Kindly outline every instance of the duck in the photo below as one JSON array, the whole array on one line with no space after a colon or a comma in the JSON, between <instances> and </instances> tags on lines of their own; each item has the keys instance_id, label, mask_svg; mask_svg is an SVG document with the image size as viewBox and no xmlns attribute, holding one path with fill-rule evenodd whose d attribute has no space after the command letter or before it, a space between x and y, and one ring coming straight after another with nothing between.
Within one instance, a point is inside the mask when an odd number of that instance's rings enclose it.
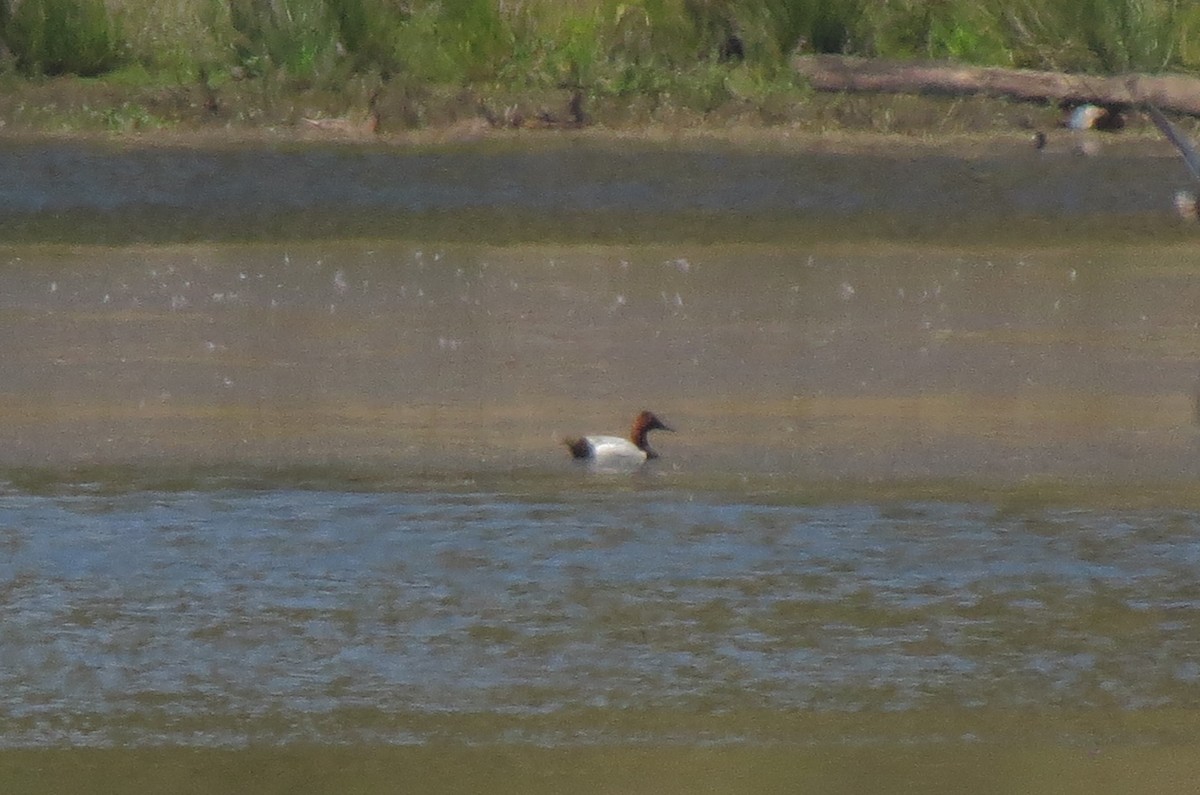
<instances>
[{"instance_id":1,"label":"duck","mask_svg":"<svg viewBox=\"0 0 1200 795\"><path fill-rule=\"evenodd\" d=\"M1099 104L1086 103L1075 106L1064 108L1064 117L1060 125L1073 130L1097 130L1107 132L1113 132L1123 129L1125 125L1125 118L1120 106L1109 104Z\"/></svg>"},{"instance_id":2,"label":"duck","mask_svg":"<svg viewBox=\"0 0 1200 795\"><path fill-rule=\"evenodd\" d=\"M649 460L658 458L658 454L648 445L647 437L650 431L658 430L671 432L675 431L650 411L642 411L634 418L628 439L618 436L598 435L568 438L563 440L574 459L605 467L637 466Z\"/></svg>"}]
</instances>

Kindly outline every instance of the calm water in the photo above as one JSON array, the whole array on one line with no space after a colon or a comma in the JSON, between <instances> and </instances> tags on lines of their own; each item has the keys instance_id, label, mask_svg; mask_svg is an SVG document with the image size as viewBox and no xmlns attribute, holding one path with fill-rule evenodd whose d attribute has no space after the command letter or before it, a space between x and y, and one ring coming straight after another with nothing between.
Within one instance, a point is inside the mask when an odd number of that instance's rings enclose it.
<instances>
[{"instance_id":1,"label":"calm water","mask_svg":"<svg viewBox=\"0 0 1200 795\"><path fill-rule=\"evenodd\" d=\"M1194 736L1200 696L1200 498L1195 399L1200 352L1198 263L1192 245L789 242L498 245L474 244L375 240L124 246L9 245L0 252L0 748L116 747L419 746L442 742L577 750L598 745L747 748L981 747L1157 748ZM603 476L572 466L559 440L571 432L621 432L638 409L652 408L679 430L656 439L663 459L637 475Z\"/></svg>"}]
</instances>

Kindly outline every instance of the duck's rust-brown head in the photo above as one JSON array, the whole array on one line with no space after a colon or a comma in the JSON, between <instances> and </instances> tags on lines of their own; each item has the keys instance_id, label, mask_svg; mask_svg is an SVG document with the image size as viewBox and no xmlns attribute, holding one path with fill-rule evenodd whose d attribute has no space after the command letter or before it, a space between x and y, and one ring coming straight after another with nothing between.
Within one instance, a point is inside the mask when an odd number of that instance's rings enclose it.
<instances>
[{"instance_id":1,"label":"duck's rust-brown head","mask_svg":"<svg viewBox=\"0 0 1200 795\"><path fill-rule=\"evenodd\" d=\"M647 434L653 430L662 430L671 432L675 431L650 411L643 411L638 414L633 423L631 431L630 439L636 446L647 454L647 458L656 458L659 456L647 444Z\"/></svg>"}]
</instances>

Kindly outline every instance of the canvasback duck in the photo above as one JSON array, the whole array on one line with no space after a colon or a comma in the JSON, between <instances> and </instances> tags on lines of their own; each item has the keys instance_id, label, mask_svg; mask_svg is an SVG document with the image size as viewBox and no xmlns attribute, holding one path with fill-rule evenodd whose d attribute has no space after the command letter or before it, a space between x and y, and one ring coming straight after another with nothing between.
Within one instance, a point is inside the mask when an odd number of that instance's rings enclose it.
<instances>
[{"instance_id":1,"label":"canvasback duck","mask_svg":"<svg viewBox=\"0 0 1200 795\"><path fill-rule=\"evenodd\" d=\"M635 418L628 438L601 435L570 438L563 440L574 458L606 467L615 466L636 466L650 459L658 458L658 454L649 447L647 440L648 433L653 430L674 431L650 411L642 411Z\"/></svg>"}]
</instances>

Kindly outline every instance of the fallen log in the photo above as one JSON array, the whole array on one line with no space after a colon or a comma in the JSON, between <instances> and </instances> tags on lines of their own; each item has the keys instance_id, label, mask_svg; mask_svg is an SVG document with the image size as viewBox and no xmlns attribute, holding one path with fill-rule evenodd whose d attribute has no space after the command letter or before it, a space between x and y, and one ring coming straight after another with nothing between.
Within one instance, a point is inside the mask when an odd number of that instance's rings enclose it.
<instances>
[{"instance_id":1,"label":"fallen log","mask_svg":"<svg viewBox=\"0 0 1200 795\"><path fill-rule=\"evenodd\" d=\"M1158 75L1134 74L1102 76L992 67L963 66L949 63L909 62L834 55L801 55L793 60L793 69L815 89L821 91L945 94L955 96L977 94L1022 100L1077 104L1089 103L1111 107L1154 105L1161 109L1200 117L1200 79L1178 74Z\"/></svg>"}]
</instances>

